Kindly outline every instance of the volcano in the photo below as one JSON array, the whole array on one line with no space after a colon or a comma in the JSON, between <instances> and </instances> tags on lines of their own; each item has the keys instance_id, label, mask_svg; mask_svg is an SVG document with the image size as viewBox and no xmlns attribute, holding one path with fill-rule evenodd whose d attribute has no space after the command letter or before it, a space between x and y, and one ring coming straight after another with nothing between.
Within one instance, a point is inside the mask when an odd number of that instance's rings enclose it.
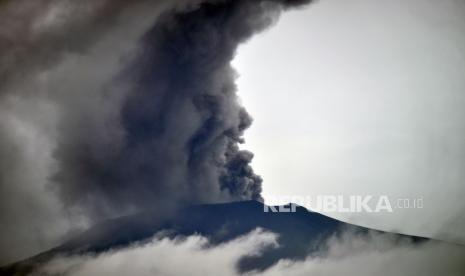
<instances>
[{"instance_id":1,"label":"volcano","mask_svg":"<svg viewBox=\"0 0 465 276\"><path fill-rule=\"evenodd\" d=\"M258 228L270 231L277 234L279 247L269 248L258 256L247 256L241 259L237 265L239 271L244 272L255 270L263 270L271 266L281 259L301 260L313 252L323 250L327 240L331 237L340 235L347 230L360 235L366 235L373 231L383 235L389 235L391 240L398 242L422 242L429 239L419 237L379 231L343 222L318 213L309 211L303 207L297 206L290 208L290 204L285 208L294 212L274 212L269 210L278 210L277 206L267 206L258 201L243 201L229 203L198 205L182 208L170 213L164 213L159 210L151 210L102 222L81 233L58 247L52 249L27 259L2 268L0 275L26 275L42 264L57 256L69 256L90 253L100 253L110 250L123 248L137 242L143 242L158 234L172 238L197 234L207 237L212 245L230 241Z\"/></svg>"}]
</instances>

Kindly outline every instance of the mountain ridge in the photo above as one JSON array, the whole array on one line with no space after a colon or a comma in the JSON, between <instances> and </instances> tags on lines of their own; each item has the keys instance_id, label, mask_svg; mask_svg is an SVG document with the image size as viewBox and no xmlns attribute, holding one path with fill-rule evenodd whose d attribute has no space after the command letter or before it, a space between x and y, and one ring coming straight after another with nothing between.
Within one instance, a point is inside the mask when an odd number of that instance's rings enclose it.
<instances>
[{"instance_id":1,"label":"mountain ridge","mask_svg":"<svg viewBox=\"0 0 465 276\"><path fill-rule=\"evenodd\" d=\"M172 238L179 236L200 235L205 236L211 244L218 244L232 240L259 228L278 234L279 247L265 251L261 256L249 256L242 259L238 265L239 270L243 272L254 270L264 270L283 258L295 260L300 260L322 248L330 237L338 236L347 231L363 235L373 232L389 235L399 240L408 240L414 242L422 242L430 239L420 237L380 231L343 222L315 212L310 211L303 207L295 205L295 212L265 212L265 205L257 200L224 203L192 205L169 213L164 213L157 210L149 210L130 215L107 220L96 224L61 245L34 256L7 266L0 269L0 275L26 275L37 267L57 256L65 255L96 254L125 247L137 242L144 242L163 230L165 236Z\"/></svg>"}]
</instances>

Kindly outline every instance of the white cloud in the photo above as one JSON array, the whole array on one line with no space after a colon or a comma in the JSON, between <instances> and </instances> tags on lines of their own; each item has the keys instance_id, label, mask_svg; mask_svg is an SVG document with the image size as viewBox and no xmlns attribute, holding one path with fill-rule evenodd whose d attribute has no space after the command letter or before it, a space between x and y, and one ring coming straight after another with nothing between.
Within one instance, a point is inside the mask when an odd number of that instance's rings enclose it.
<instances>
[{"instance_id":1,"label":"white cloud","mask_svg":"<svg viewBox=\"0 0 465 276\"><path fill-rule=\"evenodd\" d=\"M328 253L323 256L314 258L310 257L300 262L294 262L286 260L281 261L263 274L267 276L281 275L298 276L302 275L323 276L344 275L375 276L434 276L441 275L446 276L465 275L465 248L461 246L435 242L428 242L421 244L406 243L398 245L388 236L374 234L364 237L349 234L340 239L330 240Z\"/></svg>"},{"instance_id":2,"label":"white cloud","mask_svg":"<svg viewBox=\"0 0 465 276\"><path fill-rule=\"evenodd\" d=\"M118 276L135 275L139 276L150 275L240 275L235 266L242 257L259 254L267 246L271 245L276 246L276 234L257 229L246 235L229 242L214 246L210 245L207 239L196 235L181 239L155 238L150 242L143 244L137 244L124 249L112 251L95 256L91 255L58 258L50 262L34 275L65 275L70 276L93 275L107 275ZM433 242L418 244L404 243L396 241L391 235L382 235L373 233L367 236L362 236L351 233L347 233L340 238L329 239L327 250L313 254L304 261L295 262L288 260L283 260L271 268L263 272L252 272L248 274L265 276L282 275L363 275L391 276L396 275L407 276L411 275L434 276L441 275L445 276L464 275L465 269L463 262L465 258L465 248L453 245Z\"/></svg>"},{"instance_id":3,"label":"white cloud","mask_svg":"<svg viewBox=\"0 0 465 276\"><path fill-rule=\"evenodd\" d=\"M133 275L141 276L148 275L200 275L237 275L235 264L243 256L258 254L266 246L275 245L277 235L257 229L247 235L217 246L209 246L208 239L196 235L181 239L155 238L148 243L136 245L117 251L112 251L95 256L90 255L77 257L59 258L52 261L35 275L64 275L75 276L102 275L122 276Z\"/></svg>"}]
</instances>

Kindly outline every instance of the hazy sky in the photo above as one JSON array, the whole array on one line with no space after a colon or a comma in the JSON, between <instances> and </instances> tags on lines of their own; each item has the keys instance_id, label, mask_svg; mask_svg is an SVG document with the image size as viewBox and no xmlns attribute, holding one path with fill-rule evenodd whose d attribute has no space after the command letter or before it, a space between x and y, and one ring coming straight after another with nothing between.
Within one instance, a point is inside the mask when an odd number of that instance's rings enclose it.
<instances>
[{"instance_id":1,"label":"hazy sky","mask_svg":"<svg viewBox=\"0 0 465 276\"><path fill-rule=\"evenodd\" d=\"M465 188L465 1L401 0L388 1L354 0L324 0L305 9L284 14L278 24L241 47L234 63L240 75L238 82L240 95L245 106L254 119L254 124L246 133L246 148L255 153L253 167L264 179L264 195L309 195L334 194L357 195L387 195L391 198L424 198L424 209L395 210L388 214L366 214L353 215L333 213L331 216L374 227L422 235L460 238L465 241L464 195Z\"/></svg>"}]
</instances>

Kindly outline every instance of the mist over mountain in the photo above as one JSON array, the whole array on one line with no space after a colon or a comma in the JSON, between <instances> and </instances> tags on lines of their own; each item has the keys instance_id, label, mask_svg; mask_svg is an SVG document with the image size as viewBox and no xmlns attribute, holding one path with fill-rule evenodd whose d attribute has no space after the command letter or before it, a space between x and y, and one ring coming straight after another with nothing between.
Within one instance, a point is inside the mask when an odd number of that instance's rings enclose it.
<instances>
[{"instance_id":1,"label":"mist over mountain","mask_svg":"<svg viewBox=\"0 0 465 276\"><path fill-rule=\"evenodd\" d=\"M260 254L254 254L240 258L237 263L237 270L241 273L266 270L282 260L303 261L309 256L324 256L328 251L328 242L334 239L342 238L348 234L360 238L376 235L378 242L389 239L389 246L393 247L407 244L420 245L431 241L425 238L383 232L342 222L311 211L296 205L293 213L290 205L285 207L290 212L274 212L258 201L242 201L222 204L200 205L181 208L172 213L165 213L157 209L106 221L98 224L61 245L50 250L2 269L4 275L30 273L56 258L64 256L69 257L92 254L103 254L121 249L141 246L153 239L169 239L174 240L195 235L199 235L208 239L208 246L212 247L233 241L258 229L272 233L276 236L276 244L268 244L261 249Z\"/></svg>"}]
</instances>

